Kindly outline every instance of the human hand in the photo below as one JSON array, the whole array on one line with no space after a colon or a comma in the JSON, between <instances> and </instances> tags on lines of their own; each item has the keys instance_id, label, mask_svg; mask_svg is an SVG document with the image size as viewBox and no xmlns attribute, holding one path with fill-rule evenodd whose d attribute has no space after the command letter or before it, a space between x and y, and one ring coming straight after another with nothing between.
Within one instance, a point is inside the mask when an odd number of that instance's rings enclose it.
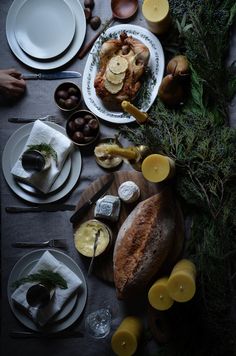
<instances>
[{"instance_id":1,"label":"human hand","mask_svg":"<svg viewBox=\"0 0 236 356\"><path fill-rule=\"evenodd\" d=\"M0 93L1 93L8 96L16 97L24 93L26 86L25 80L21 78L21 73L19 72L15 69L11 68L12 69L4 69L0 70Z\"/></svg>"}]
</instances>

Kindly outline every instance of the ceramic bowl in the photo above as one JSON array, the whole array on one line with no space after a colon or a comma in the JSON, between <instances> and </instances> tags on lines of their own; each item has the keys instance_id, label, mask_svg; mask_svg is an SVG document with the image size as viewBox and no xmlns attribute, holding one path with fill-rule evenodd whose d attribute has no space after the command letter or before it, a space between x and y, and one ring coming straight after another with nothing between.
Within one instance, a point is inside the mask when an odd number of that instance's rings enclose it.
<instances>
[{"instance_id":1,"label":"ceramic bowl","mask_svg":"<svg viewBox=\"0 0 236 356\"><path fill-rule=\"evenodd\" d=\"M55 102L60 109L67 112L72 111L78 108L81 101L82 95L80 88L74 83L72 82L64 82L57 87L54 93L54 98Z\"/></svg>"}]
</instances>

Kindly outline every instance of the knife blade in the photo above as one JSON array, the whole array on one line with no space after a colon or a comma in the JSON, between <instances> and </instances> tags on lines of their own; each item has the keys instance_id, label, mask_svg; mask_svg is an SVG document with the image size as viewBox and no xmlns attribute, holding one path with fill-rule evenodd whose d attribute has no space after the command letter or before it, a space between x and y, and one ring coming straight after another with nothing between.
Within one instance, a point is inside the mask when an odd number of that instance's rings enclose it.
<instances>
[{"instance_id":1,"label":"knife blade","mask_svg":"<svg viewBox=\"0 0 236 356\"><path fill-rule=\"evenodd\" d=\"M74 224L78 222L80 219L101 196L108 190L112 183L114 179L114 175L112 174L108 181L104 184L102 188L101 188L86 202L71 216L70 221L70 222Z\"/></svg>"},{"instance_id":2,"label":"knife blade","mask_svg":"<svg viewBox=\"0 0 236 356\"><path fill-rule=\"evenodd\" d=\"M48 334L39 333L35 332L20 331L16 331L12 330L14 331L10 331L9 335L13 338L51 338L71 338L82 337L84 336L82 332L80 331L74 330L76 331L64 331L56 333Z\"/></svg>"},{"instance_id":3,"label":"knife blade","mask_svg":"<svg viewBox=\"0 0 236 356\"><path fill-rule=\"evenodd\" d=\"M21 76L22 79L35 80L52 80L56 79L73 78L80 78L82 74L76 71L58 71L60 72L48 73L34 73L36 74L30 73L23 73Z\"/></svg>"},{"instance_id":4,"label":"knife blade","mask_svg":"<svg viewBox=\"0 0 236 356\"><path fill-rule=\"evenodd\" d=\"M54 204L50 205L51 204L47 205L35 206L30 207L10 206L5 208L5 211L9 213L14 213L33 212L49 212L64 211L68 210L71 211L75 210L76 206L72 204Z\"/></svg>"}]
</instances>

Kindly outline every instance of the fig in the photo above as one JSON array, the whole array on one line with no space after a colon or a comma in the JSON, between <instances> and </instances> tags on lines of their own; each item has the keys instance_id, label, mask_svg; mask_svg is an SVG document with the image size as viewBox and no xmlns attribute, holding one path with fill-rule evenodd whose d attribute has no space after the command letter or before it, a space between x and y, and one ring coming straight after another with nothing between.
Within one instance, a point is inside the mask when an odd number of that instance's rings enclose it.
<instances>
[{"instance_id":1,"label":"fig","mask_svg":"<svg viewBox=\"0 0 236 356\"><path fill-rule=\"evenodd\" d=\"M74 120L75 127L78 129L82 129L84 127L85 123L85 122L84 118L80 117L76 118Z\"/></svg>"},{"instance_id":2,"label":"fig","mask_svg":"<svg viewBox=\"0 0 236 356\"><path fill-rule=\"evenodd\" d=\"M65 105L64 105L66 109L72 109L75 105L74 101L69 98L65 100Z\"/></svg>"},{"instance_id":3,"label":"fig","mask_svg":"<svg viewBox=\"0 0 236 356\"><path fill-rule=\"evenodd\" d=\"M74 133L72 137L73 141L75 141L77 143L83 143L84 141L84 136L82 132L78 131L74 132Z\"/></svg>"},{"instance_id":4,"label":"fig","mask_svg":"<svg viewBox=\"0 0 236 356\"><path fill-rule=\"evenodd\" d=\"M84 7L86 8L90 8L92 10L94 6L94 0L84 0Z\"/></svg>"},{"instance_id":5,"label":"fig","mask_svg":"<svg viewBox=\"0 0 236 356\"><path fill-rule=\"evenodd\" d=\"M96 16L92 17L90 20L90 24L93 30L97 30L101 24L101 20L100 17Z\"/></svg>"},{"instance_id":6,"label":"fig","mask_svg":"<svg viewBox=\"0 0 236 356\"><path fill-rule=\"evenodd\" d=\"M94 119L91 119L88 123L88 125L92 131L96 131L98 128L98 124L97 120L93 118Z\"/></svg>"},{"instance_id":7,"label":"fig","mask_svg":"<svg viewBox=\"0 0 236 356\"><path fill-rule=\"evenodd\" d=\"M89 21L92 15L92 12L90 8L86 7L84 10L86 21L86 22L90 22Z\"/></svg>"},{"instance_id":8,"label":"fig","mask_svg":"<svg viewBox=\"0 0 236 356\"><path fill-rule=\"evenodd\" d=\"M85 124L83 128L83 132L84 136L88 136L91 135L91 130L89 125L87 124Z\"/></svg>"},{"instance_id":9,"label":"fig","mask_svg":"<svg viewBox=\"0 0 236 356\"><path fill-rule=\"evenodd\" d=\"M63 90L58 90L56 94L57 97L60 98L64 99L64 100L68 99L69 95L67 91Z\"/></svg>"}]
</instances>

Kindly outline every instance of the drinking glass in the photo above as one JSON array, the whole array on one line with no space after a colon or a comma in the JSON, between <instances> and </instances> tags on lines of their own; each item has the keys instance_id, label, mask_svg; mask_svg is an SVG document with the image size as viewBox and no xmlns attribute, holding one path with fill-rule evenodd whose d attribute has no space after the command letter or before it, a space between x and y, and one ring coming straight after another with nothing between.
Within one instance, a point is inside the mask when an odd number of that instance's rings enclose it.
<instances>
[{"instance_id":1,"label":"drinking glass","mask_svg":"<svg viewBox=\"0 0 236 356\"><path fill-rule=\"evenodd\" d=\"M86 317L85 322L85 327L88 333L95 338L103 338L107 336L109 334L111 326L111 313L109 309L107 308L103 308L95 311L91 313Z\"/></svg>"}]
</instances>

